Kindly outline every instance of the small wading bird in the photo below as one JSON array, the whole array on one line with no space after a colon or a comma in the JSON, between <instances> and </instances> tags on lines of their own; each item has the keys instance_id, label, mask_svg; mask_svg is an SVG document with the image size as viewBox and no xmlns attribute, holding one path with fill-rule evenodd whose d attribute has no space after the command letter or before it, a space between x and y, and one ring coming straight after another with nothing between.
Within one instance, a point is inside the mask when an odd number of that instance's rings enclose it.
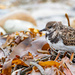
<instances>
[{"instance_id":1,"label":"small wading bird","mask_svg":"<svg viewBox=\"0 0 75 75\"><path fill-rule=\"evenodd\" d=\"M62 25L62 23L60 22L52 21L47 23L45 28L41 30L40 31L40 32L45 31L46 31L46 35L45 35L48 42L50 46L51 48L52 46L55 50L66 51L64 52L68 51L72 52L72 54L71 61L73 58L73 56L75 52L75 29L71 28L73 27Z\"/></svg>"}]
</instances>

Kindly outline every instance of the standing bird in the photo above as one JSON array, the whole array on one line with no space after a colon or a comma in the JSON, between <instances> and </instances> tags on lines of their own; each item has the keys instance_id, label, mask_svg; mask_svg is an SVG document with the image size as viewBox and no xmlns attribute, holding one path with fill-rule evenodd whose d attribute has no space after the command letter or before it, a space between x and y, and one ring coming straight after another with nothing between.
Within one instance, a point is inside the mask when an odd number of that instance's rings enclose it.
<instances>
[{"instance_id":1,"label":"standing bird","mask_svg":"<svg viewBox=\"0 0 75 75\"><path fill-rule=\"evenodd\" d=\"M71 28L73 27L63 25L61 22L52 21L47 23L45 28L41 30L40 31L40 32L45 31L46 31L46 35L45 35L48 42L51 48L51 45L55 50L66 51L64 52L69 51L74 53L75 51L75 29Z\"/></svg>"}]
</instances>

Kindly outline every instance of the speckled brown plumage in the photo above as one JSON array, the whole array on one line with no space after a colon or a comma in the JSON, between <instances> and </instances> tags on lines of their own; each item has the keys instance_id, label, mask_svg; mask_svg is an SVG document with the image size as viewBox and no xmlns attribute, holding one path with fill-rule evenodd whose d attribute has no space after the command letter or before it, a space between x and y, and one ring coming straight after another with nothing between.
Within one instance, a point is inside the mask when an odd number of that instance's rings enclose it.
<instances>
[{"instance_id":1,"label":"speckled brown plumage","mask_svg":"<svg viewBox=\"0 0 75 75\"><path fill-rule=\"evenodd\" d=\"M64 25L60 22L52 21L54 22L48 22L46 26L46 31L47 29L48 33L46 33L46 37L49 37L47 38L51 41L49 42L56 43L57 43L61 37L62 41L63 40L64 45L70 45L75 46L75 29L74 29L71 27L66 26ZM55 31L56 33L54 37L52 37ZM53 31L49 30L52 28Z\"/></svg>"},{"instance_id":2,"label":"speckled brown plumage","mask_svg":"<svg viewBox=\"0 0 75 75\"><path fill-rule=\"evenodd\" d=\"M61 34L63 41L63 43L66 45L74 45L75 47L75 29L74 29L70 27L65 28L65 26L62 31L60 30L62 32L62 36Z\"/></svg>"}]
</instances>

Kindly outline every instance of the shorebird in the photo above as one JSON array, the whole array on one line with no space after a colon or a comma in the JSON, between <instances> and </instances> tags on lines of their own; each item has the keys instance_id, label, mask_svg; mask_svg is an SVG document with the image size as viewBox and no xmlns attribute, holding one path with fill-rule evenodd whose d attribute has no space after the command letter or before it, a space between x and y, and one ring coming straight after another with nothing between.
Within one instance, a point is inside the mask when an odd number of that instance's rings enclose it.
<instances>
[{"instance_id":1,"label":"shorebird","mask_svg":"<svg viewBox=\"0 0 75 75\"><path fill-rule=\"evenodd\" d=\"M73 27L63 25L61 22L52 21L47 23L45 28L41 30L40 31L40 32L45 31L46 31L46 35L45 36L47 40L49 45L51 46L49 47L53 47L55 50L66 51L64 52L69 51L75 53L75 29L71 28Z\"/></svg>"}]
</instances>

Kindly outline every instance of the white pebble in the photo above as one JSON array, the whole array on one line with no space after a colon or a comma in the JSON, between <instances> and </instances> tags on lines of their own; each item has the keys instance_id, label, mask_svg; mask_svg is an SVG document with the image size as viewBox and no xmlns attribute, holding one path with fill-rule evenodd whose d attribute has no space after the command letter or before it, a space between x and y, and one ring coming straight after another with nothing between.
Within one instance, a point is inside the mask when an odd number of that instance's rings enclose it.
<instances>
[{"instance_id":1,"label":"white pebble","mask_svg":"<svg viewBox=\"0 0 75 75\"><path fill-rule=\"evenodd\" d=\"M31 23L26 21L18 20L8 20L5 22L4 29L9 33L11 33L17 31L27 31L29 27L30 28L36 28L36 26L35 26Z\"/></svg>"}]
</instances>

